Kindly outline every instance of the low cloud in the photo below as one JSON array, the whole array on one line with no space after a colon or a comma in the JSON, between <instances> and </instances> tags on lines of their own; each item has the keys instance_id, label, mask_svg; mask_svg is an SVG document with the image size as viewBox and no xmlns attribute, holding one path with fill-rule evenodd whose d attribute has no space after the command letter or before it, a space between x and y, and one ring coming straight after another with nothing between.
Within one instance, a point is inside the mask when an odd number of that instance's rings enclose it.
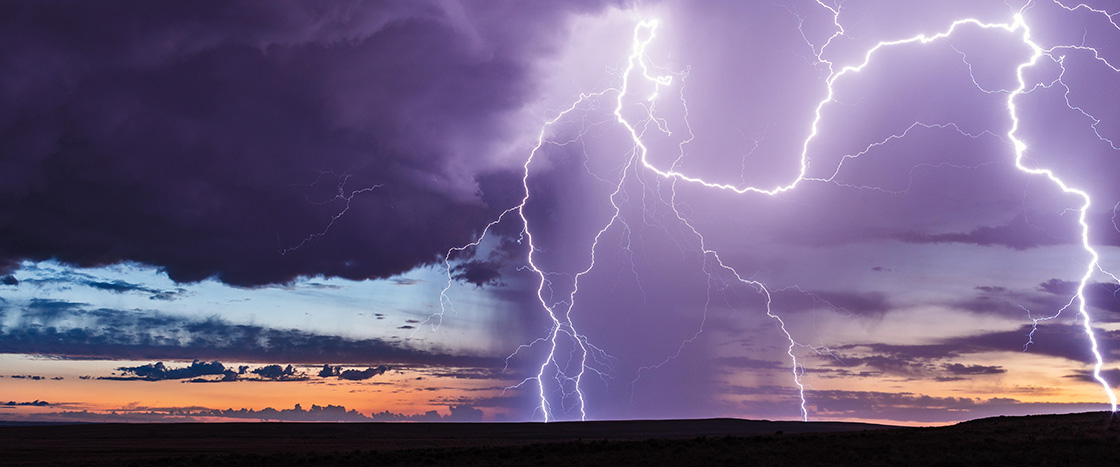
<instances>
[{"instance_id":1,"label":"low cloud","mask_svg":"<svg viewBox=\"0 0 1120 467\"><path fill-rule=\"evenodd\" d=\"M87 287L116 294L123 294L132 293L146 295L152 300L161 300L168 301L178 299L187 291L183 288L167 289L159 289L118 279L105 279L88 273L70 269L52 270L31 266L30 269L43 275L39 277L23 281L29 284L42 286L49 285L60 285L65 286L74 285ZM11 285L19 284L17 281Z\"/></svg>"},{"instance_id":2,"label":"low cloud","mask_svg":"<svg viewBox=\"0 0 1120 467\"><path fill-rule=\"evenodd\" d=\"M953 375L963 376L980 375L989 375L1006 373L1006 371L1003 367L999 366L971 365L967 365L956 363L942 365L944 370Z\"/></svg>"},{"instance_id":3,"label":"low cloud","mask_svg":"<svg viewBox=\"0 0 1120 467\"><path fill-rule=\"evenodd\" d=\"M957 381L975 377L1007 373L1003 367L949 362L943 360L959 358L963 354L973 353L971 347L957 347L937 345L918 345L914 346L869 344L841 346L831 349L831 353L819 356L830 368L811 370L823 373L825 378L883 376L900 377L911 380L929 379L937 381ZM863 371L849 371L849 369L858 369Z\"/></svg>"},{"instance_id":4,"label":"low cloud","mask_svg":"<svg viewBox=\"0 0 1120 467\"><path fill-rule=\"evenodd\" d=\"M22 305L0 304L0 314L6 315L10 324L0 328L0 353L36 354L67 358L138 360L225 360L266 363L280 362L318 364L325 360L341 364L362 364L374 361L427 366L473 367L502 368L504 363L500 358L450 354L413 348L400 343L378 339L351 339L339 336L317 334L295 329L277 329L254 325L234 324L216 317L201 320L161 314L155 311L94 308L82 303L54 300L34 299Z\"/></svg>"},{"instance_id":5,"label":"low cloud","mask_svg":"<svg viewBox=\"0 0 1120 467\"><path fill-rule=\"evenodd\" d=\"M145 422L200 421L219 419L265 421L340 422L474 422L483 420L483 411L469 405L447 405L448 414L444 415L435 410L414 414L408 414L385 411L365 414L341 405L313 405L305 410L300 403L291 408L278 410L270 407L258 410L246 408L212 409L201 407L154 407L134 406L107 412L69 411L27 415L27 420L82 422Z\"/></svg>"},{"instance_id":6,"label":"low cloud","mask_svg":"<svg viewBox=\"0 0 1120 467\"><path fill-rule=\"evenodd\" d=\"M958 348L960 353L977 353L991 351L1001 351L1024 352L1055 357L1088 364L1097 361L1087 344L1084 328L1080 325L1049 322L1034 328L1029 324L1012 331L1000 331L946 339L942 341L947 345ZM1107 360L1115 359L1118 355L1113 342L1120 336L1113 333L1096 330L1097 338L1103 354Z\"/></svg>"},{"instance_id":7,"label":"low cloud","mask_svg":"<svg viewBox=\"0 0 1120 467\"><path fill-rule=\"evenodd\" d=\"M355 381L366 380L383 374L391 368L387 366L383 365L375 368L371 367L364 370L355 370L351 369L343 371L338 375L339 379Z\"/></svg>"},{"instance_id":8,"label":"low cloud","mask_svg":"<svg viewBox=\"0 0 1120 467\"><path fill-rule=\"evenodd\" d=\"M263 379L272 380L293 380L297 379L302 380L307 380L302 374L298 375L290 364L285 367L277 364L272 364L251 370L251 373L258 375Z\"/></svg>"},{"instance_id":9,"label":"low cloud","mask_svg":"<svg viewBox=\"0 0 1120 467\"><path fill-rule=\"evenodd\" d=\"M981 226L966 232L932 234L916 232L899 233L895 238L908 243L959 243L983 246L1001 246L1021 251L1042 246L1069 244L1075 240L1069 234L1069 225L1064 226L1060 217L1038 213L1031 216L1031 222L1023 215L1019 215L1006 224L991 226ZM1067 235L1056 235L1055 232L1062 232ZM1046 229L1041 225L1046 224Z\"/></svg>"},{"instance_id":10,"label":"low cloud","mask_svg":"<svg viewBox=\"0 0 1120 467\"><path fill-rule=\"evenodd\" d=\"M383 374L393 368L387 365L382 365L375 367L369 367L364 370L350 369L345 369L341 366L332 366L329 364L324 364L322 368L317 374L321 378L337 378L342 380L357 381L367 380Z\"/></svg>"},{"instance_id":11,"label":"low cloud","mask_svg":"<svg viewBox=\"0 0 1120 467\"><path fill-rule=\"evenodd\" d=\"M453 279L473 284L477 287L490 286L499 286L503 285L500 272L501 264L493 261L475 260L471 260L458 264L451 269Z\"/></svg>"},{"instance_id":12,"label":"low cloud","mask_svg":"<svg viewBox=\"0 0 1120 467\"><path fill-rule=\"evenodd\" d=\"M1065 404L1059 403L1027 403L1011 398L995 397L991 398L939 397L906 392L894 393L867 391L814 391L808 394L808 404L814 412L831 417L854 417L928 423L941 423L1001 415L1016 415L1066 413L1104 409L1107 405L1078 403Z\"/></svg>"},{"instance_id":13,"label":"low cloud","mask_svg":"<svg viewBox=\"0 0 1120 467\"><path fill-rule=\"evenodd\" d=\"M162 362L132 367L121 367L117 368L125 377L104 377L98 379L130 379L152 381L188 379L211 375L223 375L228 371L232 373L232 370L227 370L224 365L216 361L208 362L202 362L195 360L191 365L181 368L169 368Z\"/></svg>"},{"instance_id":14,"label":"low cloud","mask_svg":"<svg viewBox=\"0 0 1120 467\"><path fill-rule=\"evenodd\" d=\"M1120 389L1120 368L1114 368L1100 371L1100 376L1114 388ZM1065 377L1095 384L1100 384L1093 372L1086 370L1076 370L1073 374L1067 375Z\"/></svg>"},{"instance_id":15,"label":"low cloud","mask_svg":"<svg viewBox=\"0 0 1120 467\"><path fill-rule=\"evenodd\" d=\"M10 401L2 405L6 407L28 406L43 407L52 405L48 402L39 400L35 400L30 402L22 402Z\"/></svg>"}]
</instances>

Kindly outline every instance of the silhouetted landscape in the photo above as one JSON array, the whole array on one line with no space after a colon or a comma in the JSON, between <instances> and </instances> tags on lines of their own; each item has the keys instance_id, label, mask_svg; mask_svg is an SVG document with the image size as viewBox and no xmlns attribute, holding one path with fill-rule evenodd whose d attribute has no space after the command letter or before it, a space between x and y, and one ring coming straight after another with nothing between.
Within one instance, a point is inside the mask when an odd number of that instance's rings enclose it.
<instances>
[{"instance_id":1,"label":"silhouetted landscape","mask_svg":"<svg viewBox=\"0 0 1120 467\"><path fill-rule=\"evenodd\" d=\"M983 418L946 427L907 428L868 424L832 422L777 422L728 419L530 423L275 423L16 425L0 426L0 458L4 465L23 466L52 465L74 466L299 465L857 465L861 466L900 465L952 466L957 465L1102 465L1115 463L1120 439L1120 423L1113 424L1114 415L1104 411L1078 414Z\"/></svg>"}]
</instances>

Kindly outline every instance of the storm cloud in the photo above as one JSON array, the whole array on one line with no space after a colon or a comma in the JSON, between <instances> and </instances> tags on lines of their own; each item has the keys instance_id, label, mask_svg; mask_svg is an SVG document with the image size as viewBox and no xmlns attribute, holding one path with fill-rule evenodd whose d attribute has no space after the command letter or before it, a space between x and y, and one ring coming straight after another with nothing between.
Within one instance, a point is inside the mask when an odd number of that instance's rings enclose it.
<instances>
[{"instance_id":1,"label":"storm cloud","mask_svg":"<svg viewBox=\"0 0 1120 467\"><path fill-rule=\"evenodd\" d=\"M191 282L213 277L242 287L286 282L300 276L327 275L354 279L387 277L430 262L481 227L487 215L510 206L509 190L491 189L513 169L497 162L505 151L523 150L516 142L525 111L538 85L532 62L555 51L570 14L602 8L599 2L566 2L558 6L506 1L483 10L467 10L455 3L426 1L217 2L159 5L133 0L100 2L6 2L1 6L0 101L0 223L6 231L0 246L0 276L23 260L57 259L71 265L94 266L134 261L161 267L176 281Z\"/></svg>"}]
</instances>

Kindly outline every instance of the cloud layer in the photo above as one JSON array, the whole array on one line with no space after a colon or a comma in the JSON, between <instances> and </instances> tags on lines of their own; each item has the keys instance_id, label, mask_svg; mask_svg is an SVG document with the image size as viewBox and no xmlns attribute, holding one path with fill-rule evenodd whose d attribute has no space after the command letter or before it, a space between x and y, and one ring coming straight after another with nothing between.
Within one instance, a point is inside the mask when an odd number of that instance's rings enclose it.
<instances>
[{"instance_id":1,"label":"cloud layer","mask_svg":"<svg viewBox=\"0 0 1120 467\"><path fill-rule=\"evenodd\" d=\"M432 261L450 246L462 243L490 213L511 203L489 184L505 178L502 151L522 150L517 141L537 84L533 62L555 50L569 13L599 8L598 2L568 2L556 7L505 1L480 11L435 1L209 2L159 6L131 0L86 3L18 1L0 4L0 41L8 45L0 54L0 176L0 223L6 231L0 246L0 272L13 269L21 259L55 259L86 267L132 260L164 268L175 281L197 281L211 276L241 287L284 282L305 274L353 278L386 277Z\"/></svg>"}]
</instances>

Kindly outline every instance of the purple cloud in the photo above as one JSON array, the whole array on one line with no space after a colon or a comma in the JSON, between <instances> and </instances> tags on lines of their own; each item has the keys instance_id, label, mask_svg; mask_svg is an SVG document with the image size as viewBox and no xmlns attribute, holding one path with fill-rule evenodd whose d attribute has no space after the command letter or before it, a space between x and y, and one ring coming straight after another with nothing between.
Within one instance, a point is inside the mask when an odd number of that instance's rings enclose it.
<instances>
[{"instance_id":1,"label":"purple cloud","mask_svg":"<svg viewBox=\"0 0 1120 467\"><path fill-rule=\"evenodd\" d=\"M72 265L97 266L132 260L161 267L176 281L196 281L211 277L242 287L285 282L299 276L324 275L356 279L390 276L427 263L480 228L486 217L512 203L495 185L511 167L479 163L481 158L511 144L521 129L519 116L538 86L532 63L555 50L569 13L601 9L599 2L567 2L561 5L510 4L506 10L464 10L446 2L204 2L156 6L140 1L112 0L92 3L7 2L0 6L0 40L7 45L0 55L0 152L0 224L5 225L5 240L0 243L0 271L13 270L19 261L55 258Z\"/></svg>"}]
</instances>

